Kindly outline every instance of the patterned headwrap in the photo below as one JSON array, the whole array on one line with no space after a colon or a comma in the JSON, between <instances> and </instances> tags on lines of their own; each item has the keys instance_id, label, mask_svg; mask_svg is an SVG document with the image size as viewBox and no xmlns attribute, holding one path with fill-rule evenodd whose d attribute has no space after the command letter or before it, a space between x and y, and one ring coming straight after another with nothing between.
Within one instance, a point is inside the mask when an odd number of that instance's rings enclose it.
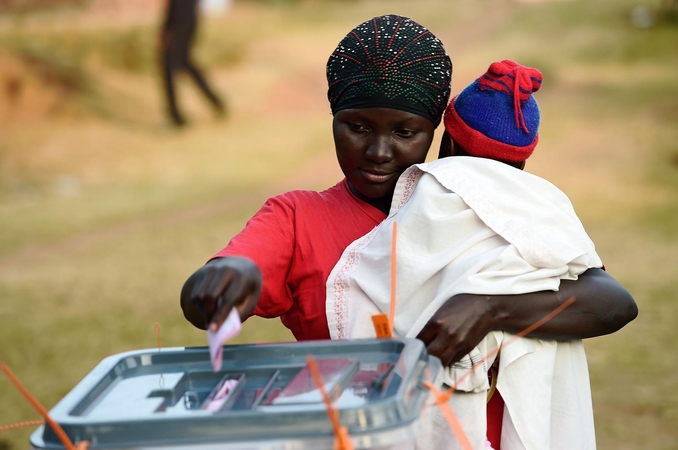
<instances>
[{"instance_id":1,"label":"patterned headwrap","mask_svg":"<svg viewBox=\"0 0 678 450\"><path fill-rule=\"evenodd\" d=\"M333 115L342 109L380 107L391 108L410 112L426 118L438 126L450 96L452 64L440 40L427 29L409 18L396 15L385 15L368 20L355 28L341 41L327 62L328 97Z\"/></svg>"}]
</instances>

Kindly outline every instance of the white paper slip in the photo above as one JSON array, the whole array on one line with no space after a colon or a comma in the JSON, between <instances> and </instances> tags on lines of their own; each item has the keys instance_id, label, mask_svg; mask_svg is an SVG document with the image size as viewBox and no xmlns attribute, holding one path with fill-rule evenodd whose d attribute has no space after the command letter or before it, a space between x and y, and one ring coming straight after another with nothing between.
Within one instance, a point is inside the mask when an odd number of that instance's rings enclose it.
<instances>
[{"instance_id":1,"label":"white paper slip","mask_svg":"<svg viewBox=\"0 0 678 450\"><path fill-rule=\"evenodd\" d=\"M241 330L241 323L239 314L234 307L227 318L216 332L207 331L207 337L211 361L214 372L221 370L222 364L223 344L228 340L238 335Z\"/></svg>"}]
</instances>

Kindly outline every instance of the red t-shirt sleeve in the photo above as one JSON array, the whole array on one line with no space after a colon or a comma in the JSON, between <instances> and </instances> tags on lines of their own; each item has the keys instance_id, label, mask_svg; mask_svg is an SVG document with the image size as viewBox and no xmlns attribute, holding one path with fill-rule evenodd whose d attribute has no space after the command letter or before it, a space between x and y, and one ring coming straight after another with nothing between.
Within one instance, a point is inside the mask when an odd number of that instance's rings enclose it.
<instances>
[{"instance_id":1,"label":"red t-shirt sleeve","mask_svg":"<svg viewBox=\"0 0 678 450\"><path fill-rule=\"evenodd\" d=\"M262 291L258 305L252 314L267 318L279 317L284 314L291 308L293 301L287 281L291 266L295 243L295 206L282 196L277 196L269 199L255 215L247 222L246 226L240 233L233 237L227 246L212 257L212 259L225 256L242 256L250 258L257 264L263 276L263 282Z\"/></svg>"}]
</instances>

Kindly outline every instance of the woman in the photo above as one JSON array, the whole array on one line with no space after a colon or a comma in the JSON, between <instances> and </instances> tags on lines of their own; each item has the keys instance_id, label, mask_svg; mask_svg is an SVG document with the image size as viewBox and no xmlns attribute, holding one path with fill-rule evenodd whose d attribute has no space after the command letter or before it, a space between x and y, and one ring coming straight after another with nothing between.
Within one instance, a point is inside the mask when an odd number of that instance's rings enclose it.
<instances>
[{"instance_id":1,"label":"woman","mask_svg":"<svg viewBox=\"0 0 678 450\"><path fill-rule=\"evenodd\" d=\"M408 18L390 15L374 18L358 26L345 37L330 57L327 67L328 93L333 115L333 130L337 159L346 178L324 192L292 191L269 199L227 246L189 277L181 291L181 305L186 318L198 328L216 330L235 306L243 320L252 315L270 318L278 316L298 340L330 338L325 311L325 282L347 245L368 232L386 218L398 177L410 166L424 161L449 97L452 66L441 43L430 31ZM580 339L614 332L635 318L637 310L634 300L619 283L600 269L590 269L574 281L562 281L560 290L517 295L454 295L436 312L418 336L427 346L429 353L439 357L446 366L467 354L490 331L518 332L537 321L570 297L575 296L578 301L531 335L551 339Z\"/></svg>"}]
</instances>

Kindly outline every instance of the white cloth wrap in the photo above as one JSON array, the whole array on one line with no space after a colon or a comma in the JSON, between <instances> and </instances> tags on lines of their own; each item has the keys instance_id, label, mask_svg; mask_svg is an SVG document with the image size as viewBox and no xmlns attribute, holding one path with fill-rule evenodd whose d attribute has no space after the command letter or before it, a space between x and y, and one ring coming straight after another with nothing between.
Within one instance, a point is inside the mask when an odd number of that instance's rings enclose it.
<instances>
[{"instance_id":1,"label":"white cloth wrap","mask_svg":"<svg viewBox=\"0 0 678 450\"><path fill-rule=\"evenodd\" d=\"M326 310L331 338L336 339L374 337L371 315L390 312L390 259L393 222L397 221L397 290L395 334L414 338L439 308L454 295L463 293L492 295L515 294L558 289L561 279L572 280L589 268L603 265L566 195L546 180L496 161L472 157L451 157L410 167L398 180L389 216L373 230L347 247L328 278ZM561 342L523 338L502 349L497 386L506 403L502 449L595 449L592 408L586 360L581 341ZM485 394L488 388L487 374L491 360L480 366L458 386L451 400L457 413L461 395L482 394L473 396L477 407L463 409L474 414L459 416L462 422L484 425L472 427L472 442L484 442L484 428ZM492 332L462 361L445 369L444 382L452 386L471 364L510 337L508 333ZM454 448L455 440L439 448Z\"/></svg>"}]
</instances>

